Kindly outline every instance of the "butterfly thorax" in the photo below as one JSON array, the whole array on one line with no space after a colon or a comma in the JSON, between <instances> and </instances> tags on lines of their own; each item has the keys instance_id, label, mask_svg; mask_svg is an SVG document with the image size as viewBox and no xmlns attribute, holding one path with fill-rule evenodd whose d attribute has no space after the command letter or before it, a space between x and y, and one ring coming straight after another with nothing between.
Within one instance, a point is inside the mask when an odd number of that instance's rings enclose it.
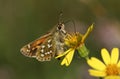
<instances>
[{"instance_id":1,"label":"butterfly thorax","mask_svg":"<svg viewBox=\"0 0 120 79\"><path fill-rule=\"evenodd\" d=\"M53 40L54 38L55 48L54 46L55 50L56 54L55 53L56 56L59 55L64 52L64 39L66 35L66 33L65 33L58 31L54 33L54 37Z\"/></svg>"}]
</instances>

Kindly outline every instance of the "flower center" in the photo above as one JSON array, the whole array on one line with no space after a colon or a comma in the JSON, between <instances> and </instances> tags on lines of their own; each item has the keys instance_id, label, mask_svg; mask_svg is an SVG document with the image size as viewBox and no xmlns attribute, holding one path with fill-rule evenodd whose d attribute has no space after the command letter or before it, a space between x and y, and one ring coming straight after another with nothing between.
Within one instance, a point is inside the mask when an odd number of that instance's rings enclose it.
<instances>
[{"instance_id":1,"label":"flower center","mask_svg":"<svg viewBox=\"0 0 120 79\"><path fill-rule=\"evenodd\" d=\"M65 39L65 44L70 47L77 47L81 41L82 37L82 35L78 33L71 33L73 34L68 34L66 38Z\"/></svg>"},{"instance_id":2,"label":"flower center","mask_svg":"<svg viewBox=\"0 0 120 79\"><path fill-rule=\"evenodd\" d=\"M107 75L111 76L112 75L119 75L120 73L120 68L118 68L116 64L109 64L106 69L106 71Z\"/></svg>"}]
</instances>

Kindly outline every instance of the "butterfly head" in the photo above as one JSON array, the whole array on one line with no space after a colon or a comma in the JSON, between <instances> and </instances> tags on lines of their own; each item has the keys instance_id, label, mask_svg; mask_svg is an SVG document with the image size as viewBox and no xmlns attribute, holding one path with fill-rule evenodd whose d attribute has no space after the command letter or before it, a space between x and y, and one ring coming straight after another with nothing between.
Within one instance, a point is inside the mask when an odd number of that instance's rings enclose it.
<instances>
[{"instance_id":1,"label":"butterfly head","mask_svg":"<svg viewBox=\"0 0 120 79\"><path fill-rule=\"evenodd\" d=\"M59 31L64 34L66 34L65 27L64 23L60 22L57 24L57 31Z\"/></svg>"}]
</instances>

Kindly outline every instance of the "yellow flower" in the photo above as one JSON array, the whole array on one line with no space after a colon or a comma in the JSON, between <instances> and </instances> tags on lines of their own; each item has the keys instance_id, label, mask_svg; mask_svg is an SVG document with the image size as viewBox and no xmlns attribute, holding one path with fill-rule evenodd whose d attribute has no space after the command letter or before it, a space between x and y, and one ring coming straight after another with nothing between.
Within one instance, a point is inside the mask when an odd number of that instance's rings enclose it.
<instances>
[{"instance_id":1,"label":"yellow flower","mask_svg":"<svg viewBox=\"0 0 120 79\"><path fill-rule=\"evenodd\" d=\"M111 54L111 56L110 56L108 51L104 48L101 50L101 55L104 62L104 63L98 59L94 57L92 57L92 58L87 60L88 65L92 67L94 69L89 69L89 72L91 76L102 77L105 79L120 79L120 66L119 53L119 49L117 48L113 48Z\"/></svg>"},{"instance_id":2,"label":"yellow flower","mask_svg":"<svg viewBox=\"0 0 120 79\"><path fill-rule=\"evenodd\" d=\"M87 36L89 35L93 28L93 24L88 28L87 32L83 35L78 32L74 33L67 34L67 36L65 38L65 44L69 49L63 53L56 57L57 58L61 58L59 57L65 56L61 63L61 65L62 65L66 64L64 65L69 66L72 60L75 50L76 50L81 53L79 54L83 57L87 57L88 55L88 51L86 47L85 46L84 42Z\"/></svg>"}]
</instances>

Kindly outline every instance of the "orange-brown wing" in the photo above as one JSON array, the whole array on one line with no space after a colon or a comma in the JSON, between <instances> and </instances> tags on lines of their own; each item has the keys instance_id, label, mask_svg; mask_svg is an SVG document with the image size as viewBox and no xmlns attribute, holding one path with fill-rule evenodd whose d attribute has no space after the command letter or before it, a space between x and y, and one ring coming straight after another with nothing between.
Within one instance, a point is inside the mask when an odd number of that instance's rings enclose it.
<instances>
[{"instance_id":1,"label":"orange-brown wing","mask_svg":"<svg viewBox=\"0 0 120 79\"><path fill-rule=\"evenodd\" d=\"M55 55L55 49L56 49L54 41L52 34L51 36L47 37L42 44L41 44L37 47L36 54L36 59L39 61L50 61L52 57L53 58Z\"/></svg>"},{"instance_id":2,"label":"orange-brown wing","mask_svg":"<svg viewBox=\"0 0 120 79\"><path fill-rule=\"evenodd\" d=\"M36 54L39 48L40 50L41 46L46 40L47 39L53 35L50 33L49 33L45 35L30 43L22 47L20 51L21 51L22 54L28 57L36 57Z\"/></svg>"}]
</instances>

